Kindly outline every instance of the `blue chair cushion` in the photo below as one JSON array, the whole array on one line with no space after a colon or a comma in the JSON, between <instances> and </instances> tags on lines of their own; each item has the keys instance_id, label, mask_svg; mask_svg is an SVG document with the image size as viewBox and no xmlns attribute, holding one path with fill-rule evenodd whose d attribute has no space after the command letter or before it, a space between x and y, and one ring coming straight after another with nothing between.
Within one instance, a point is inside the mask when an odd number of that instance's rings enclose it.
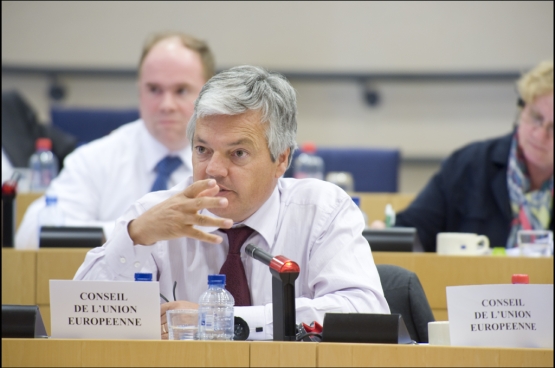
<instances>
[{"instance_id":1,"label":"blue chair cushion","mask_svg":"<svg viewBox=\"0 0 555 368\"><path fill-rule=\"evenodd\" d=\"M339 171L350 172L353 177L356 192L398 192L398 176L400 160L400 151L396 149L360 148L338 148L322 147L317 149L316 155L320 156L324 161L324 167L325 175L330 172ZM293 177L293 171L291 166L286 172L285 177ZM293 161L300 154L298 149L294 154Z\"/></svg>"},{"instance_id":2,"label":"blue chair cushion","mask_svg":"<svg viewBox=\"0 0 555 368\"><path fill-rule=\"evenodd\" d=\"M51 108L51 117L52 125L76 137L79 144L87 143L91 141L102 137L108 134L115 129L124 124L137 120L139 117L139 113L137 109L123 109L119 110L113 109L73 108Z\"/></svg>"}]
</instances>

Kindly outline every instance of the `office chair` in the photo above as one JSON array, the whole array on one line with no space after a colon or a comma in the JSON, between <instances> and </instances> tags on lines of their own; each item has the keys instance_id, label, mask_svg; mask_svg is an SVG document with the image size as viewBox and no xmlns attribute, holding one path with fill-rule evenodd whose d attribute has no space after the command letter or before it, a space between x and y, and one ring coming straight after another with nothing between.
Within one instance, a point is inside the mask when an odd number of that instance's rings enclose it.
<instances>
[{"instance_id":1,"label":"office chair","mask_svg":"<svg viewBox=\"0 0 555 368\"><path fill-rule=\"evenodd\" d=\"M353 177L356 192L391 192L393 193L398 191L398 182L400 158L400 151L397 149L373 148L342 148L322 147L317 149L315 154L321 157L324 161L324 175L330 172L335 172L339 171L350 172ZM293 176L293 163L284 176L289 177ZM293 156L293 161L300 154L300 150L296 150Z\"/></svg>"},{"instance_id":2,"label":"office chair","mask_svg":"<svg viewBox=\"0 0 555 368\"><path fill-rule=\"evenodd\" d=\"M51 110L51 117L52 125L76 137L79 145L83 144L102 137L124 124L137 120L139 117L139 113L137 109L105 109L83 108L65 108L53 107Z\"/></svg>"},{"instance_id":3,"label":"office chair","mask_svg":"<svg viewBox=\"0 0 555 368\"><path fill-rule=\"evenodd\" d=\"M433 314L421 284L416 274L399 266L382 264L377 264L377 268L381 281L385 297L389 305L391 313L398 313L402 315L411 338L417 342L422 343L428 343L428 322L436 321Z\"/></svg>"},{"instance_id":4,"label":"office chair","mask_svg":"<svg viewBox=\"0 0 555 368\"><path fill-rule=\"evenodd\" d=\"M28 167L30 157L35 151L35 143L38 138L44 137L52 139L52 150L58 159L61 168L63 165L63 161L67 155L73 151L76 146L76 138L50 125L40 124L32 107L18 91L2 91L2 146L11 163L15 167Z\"/></svg>"}]
</instances>

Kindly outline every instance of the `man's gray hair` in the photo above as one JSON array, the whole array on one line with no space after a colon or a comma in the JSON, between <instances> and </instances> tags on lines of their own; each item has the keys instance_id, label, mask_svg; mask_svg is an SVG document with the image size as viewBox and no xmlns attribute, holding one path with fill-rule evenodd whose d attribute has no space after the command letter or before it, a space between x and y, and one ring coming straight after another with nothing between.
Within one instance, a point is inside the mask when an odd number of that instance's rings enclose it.
<instances>
[{"instance_id":1,"label":"man's gray hair","mask_svg":"<svg viewBox=\"0 0 555 368\"><path fill-rule=\"evenodd\" d=\"M297 148L296 139L297 124L296 115L296 94L293 88L283 76L277 73L267 71L262 68L253 66L239 66L221 72L210 79L203 87L195 103L194 112L188 124L187 131L187 137L193 142L197 119L214 115L236 115L251 111L260 111L262 116L262 123L268 123L266 137L273 162L290 147L290 152L288 166L290 165L294 150Z\"/></svg>"}]
</instances>

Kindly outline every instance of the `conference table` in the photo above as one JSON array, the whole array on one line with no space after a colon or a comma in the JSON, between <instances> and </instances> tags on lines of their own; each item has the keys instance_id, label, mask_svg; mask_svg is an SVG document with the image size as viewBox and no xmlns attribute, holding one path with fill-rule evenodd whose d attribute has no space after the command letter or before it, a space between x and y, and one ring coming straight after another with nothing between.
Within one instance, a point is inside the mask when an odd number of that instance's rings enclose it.
<instances>
[{"instance_id":1,"label":"conference table","mask_svg":"<svg viewBox=\"0 0 555 368\"><path fill-rule=\"evenodd\" d=\"M2 339L2 366L307 366L311 367L338 366L553 366L553 349L529 349L411 345L311 343L305 342L234 342L109 340L24 339ZM446 256L429 253L373 252L374 263L398 265L415 272L420 279L436 320L447 320L446 286L510 283L512 273L527 273L532 284L553 284L553 257L537 258L494 256ZM38 305L48 333L50 333L50 314L49 279L72 279L89 249L75 248L55 248L23 251L2 248L2 304ZM372 211L370 219L379 219L386 204L391 203L397 211L408 205L414 196L413 195L361 195L361 208L367 212Z\"/></svg>"}]
</instances>

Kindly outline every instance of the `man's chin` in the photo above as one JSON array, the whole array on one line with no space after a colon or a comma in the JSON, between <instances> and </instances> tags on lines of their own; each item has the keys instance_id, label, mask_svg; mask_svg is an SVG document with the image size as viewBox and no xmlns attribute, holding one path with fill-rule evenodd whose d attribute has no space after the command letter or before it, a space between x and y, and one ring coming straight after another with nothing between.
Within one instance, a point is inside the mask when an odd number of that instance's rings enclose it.
<instances>
[{"instance_id":1,"label":"man's chin","mask_svg":"<svg viewBox=\"0 0 555 368\"><path fill-rule=\"evenodd\" d=\"M221 218L226 218L231 219L235 222L238 222L234 213L227 208L210 208L212 209L208 209L211 213Z\"/></svg>"}]
</instances>

